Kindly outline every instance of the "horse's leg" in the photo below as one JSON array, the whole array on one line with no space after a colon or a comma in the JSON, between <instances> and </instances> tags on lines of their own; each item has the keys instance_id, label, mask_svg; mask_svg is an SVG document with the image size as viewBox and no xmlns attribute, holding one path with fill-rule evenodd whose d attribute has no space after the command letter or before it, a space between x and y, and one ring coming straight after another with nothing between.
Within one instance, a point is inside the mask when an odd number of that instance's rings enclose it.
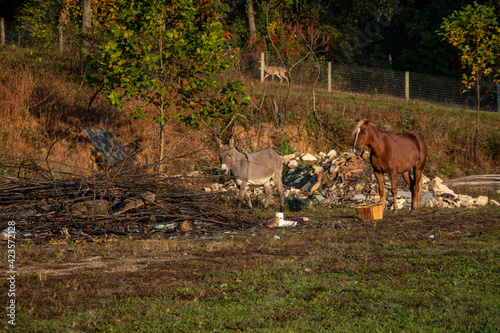
<instances>
[{"instance_id":1,"label":"horse's leg","mask_svg":"<svg viewBox=\"0 0 500 333\"><path fill-rule=\"evenodd\" d=\"M415 210L421 206L422 200L422 188L421 184L422 180L422 170L415 167L414 170L414 195L412 198L412 210Z\"/></svg>"},{"instance_id":2,"label":"horse's leg","mask_svg":"<svg viewBox=\"0 0 500 333\"><path fill-rule=\"evenodd\" d=\"M379 172L374 172L378 185L379 189L380 203L381 204L385 207L385 203L386 199L385 195L384 184L383 173Z\"/></svg>"},{"instance_id":3,"label":"horse's leg","mask_svg":"<svg viewBox=\"0 0 500 333\"><path fill-rule=\"evenodd\" d=\"M396 172L392 172L391 175L391 187L394 203L394 211L396 214L398 210L397 203L397 174Z\"/></svg>"},{"instance_id":4,"label":"horse's leg","mask_svg":"<svg viewBox=\"0 0 500 333\"><path fill-rule=\"evenodd\" d=\"M414 188L414 175L412 178L410 175L410 171L403 173L402 175L405 181L409 187L411 194L411 199L412 205L413 207L413 203L416 193L415 195Z\"/></svg>"},{"instance_id":5,"label":"horse's leg","mask_svg":"<svg viewBox=\"0 0 500 333\"><path fill-rule=\"evenodd\" d=\"M272 189L270 183L267 183L263 185L265 189L265 193L266 199L264 206L264 208L267 208L269 204L270 199L272 195Z\"/></svg>"},{"instance_id":6,"label":"horse's leg","mask_svg":"<svg viewBox=\"0 0 500 333\"><path fill-rule=\"evenodd\" d=\"M410 189L410 191L412 191L412 187L410 177L409 172L406 172L402 174L403 178L409 187Z\"/></svg>"}]
</instances>

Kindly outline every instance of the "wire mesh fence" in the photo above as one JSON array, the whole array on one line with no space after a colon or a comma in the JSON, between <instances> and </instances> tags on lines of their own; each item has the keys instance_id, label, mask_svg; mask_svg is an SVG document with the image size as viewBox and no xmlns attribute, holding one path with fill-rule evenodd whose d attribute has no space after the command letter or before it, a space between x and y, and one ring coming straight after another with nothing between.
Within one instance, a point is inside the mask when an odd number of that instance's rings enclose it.
<instances>
[{"instance_id":1,"label":"wire mesh fence","mask_svg":"<svg viewBox=\"0 0 500 333\"><path fill-rule=\"evenodd\" d=\"M379 94L415 100L419 100L446 106L477 110L477 94L472 91L464 92L464 87L459 79L419 73L377 68L332 63L321 61L312 61L307 59L290 66L280 62L276 54L262 54L258 56L248 54L243 56L239 64L240 69L247 77L257 80L270 79L283 81L279 75L267 75L259 64L263 61L266 66L274 66L287 68L292 84L300 86L312 86L329 91L333 90L367 94ZM481 83L480 96L480 105L482 110L500 112L500 85L491 83ZM1 20L0 25L1 44L16 45L29 45L32 37L17 30L12 23ZM54 40L54 44L59 41Z\"/></svg>"},{"instance_id":2,"label":"wire mesh fence","mask_svg":"<svg viewBox=\"0 0 500 333\"><path fill-rule=\"evenodd\" d=\"M460 79L420 73L377 68L305 60L290 68L290 73L292 85L305 86L314 86L320 89L342 91L365 94L379 94L408 99L417 100L452 107L477 110L477 96L475 91L465 91ZM500 101L499 97L500 85L496 85L491 82L487 83L482 82L480 93L480 102L481 110L500 112ZM259 62L262 58L267 66L276 66L287 67L272 55L261 55L260 60L255 60L255 56L244 57L242 67L251 77L258 78L261 70Z\"/></svg>"}]
</instances>

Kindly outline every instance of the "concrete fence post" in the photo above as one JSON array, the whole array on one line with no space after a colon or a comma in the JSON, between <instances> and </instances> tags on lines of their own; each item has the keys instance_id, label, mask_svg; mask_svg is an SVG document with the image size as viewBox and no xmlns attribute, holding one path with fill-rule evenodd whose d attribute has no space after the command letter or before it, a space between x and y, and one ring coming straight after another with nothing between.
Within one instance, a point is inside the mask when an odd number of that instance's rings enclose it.
<instances>
[{"instance_id":1,"label":"concrete fence post","mask_svg":"<svg viewBox=\"0 0 500 333\"><path fill-rule=\"evenodd\" d=\"M408 100L410 99L410 93L409 86L410 82L409 81L410 73L411 72L407 71L405 73L405 99Z\"/></svg>"}]
</instances>

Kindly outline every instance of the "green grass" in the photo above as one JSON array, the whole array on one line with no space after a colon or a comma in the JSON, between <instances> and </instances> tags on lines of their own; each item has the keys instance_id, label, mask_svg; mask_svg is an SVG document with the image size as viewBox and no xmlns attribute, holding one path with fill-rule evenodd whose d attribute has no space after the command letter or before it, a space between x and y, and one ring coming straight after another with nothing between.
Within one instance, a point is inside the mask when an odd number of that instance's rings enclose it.
<instances>
[{"instance_id":1,"label":"green grass","mask_svg":"<svg viewBox=\"0 0 500 333\"><path fill-rule=\"evenodd\" d=\"M263 253L238 267L237 261L223 269L203 270L210 262L203 260L193 261L185 270L196 268L192 273L197 277L180 286L145 297L103 297L93 307L78 311L68 310L62 307L45 316L34 316L21 309L18 328L28 331L99 331L114 332L133 331L156 332L224 332L239 327L252 332L383 332L395 331L416 332L498 332L500 325L500 248L497 235L485 235L473 238L445 239L438 241L422 241L404 242L394 238L381 241L366 239L355 242L332 241L330 245L323 240L315 244L309 239L304 239L308 244L301 252L287 253L287 246L296 246L304 236L287 232L280 234L284 242L277 242L267 236L257 242L255 251ZM148 289L149 265L143 272L145 282L140 288ZM332 237L342 236L329 230ZM271 259L268 253L276 253Z\"/></svg>"}]
</instances>

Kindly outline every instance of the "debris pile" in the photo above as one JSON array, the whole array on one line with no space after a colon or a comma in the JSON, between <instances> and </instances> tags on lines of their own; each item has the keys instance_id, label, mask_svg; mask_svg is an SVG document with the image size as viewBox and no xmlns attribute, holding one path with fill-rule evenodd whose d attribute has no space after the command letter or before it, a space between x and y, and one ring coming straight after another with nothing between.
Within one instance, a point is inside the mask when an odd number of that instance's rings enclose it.
<instances>
[{"instance_id":1,"label":"debris pile","mask_svg":"<svg viewBox=\"0 0 500 333\"><path fill-rule=\"evenodd\" d=\"M230 208L226 211L221 209L227 200L223 193L201 193L195 179L178 177L172 178L149 176L130 176L125 178L105 179L52 180L26 179L16 179L1 184L0 199L0 219L7 221L15 221L15 231L38 240L49 239L55 237L73 239L115 235L144 238L173 238L189 235L193 237L210 237L214 234L257 227L259 222L235 215Z\"/></svg>"},{"instance_id":2,"label":"debris pile","mask_svg":"<svg viewBox=\"0 0 500 333\"><path fill-rule=\"evenodd\" d=\"M350 151L338 154L332 149L328 154L320 153L316 155L308 154L292 154L283 156L284 171L285 197L289 200L298 200L309 205L318 204L332 207L340 205L347 206L357 206L361 204L371 204L378 203L380 199L377 182L374 176L372 167L369 161L369 153L365 151L362 156L358 156ZM485 196L474 197L454 193L441 179L437 177L431 180L424 175L423 180L423 196L422 205L428 207L462 207L483 206L489 203L499 205L496 201L490 200ZM398 175L398 207L411 207L411 195L409 187L400 175ZM223 184L214 183L211 188L205 188L206 191L236 190L236 184L231 180ZM392 208L393 200L389 175L385 174L384 179L384 188L386 192L387 208ZM257 186L251 189L253 195L259 195L263 193L263 187ZM498 184L500 184L500 177L497 178Z\"/></svg>"}]
</instances>

